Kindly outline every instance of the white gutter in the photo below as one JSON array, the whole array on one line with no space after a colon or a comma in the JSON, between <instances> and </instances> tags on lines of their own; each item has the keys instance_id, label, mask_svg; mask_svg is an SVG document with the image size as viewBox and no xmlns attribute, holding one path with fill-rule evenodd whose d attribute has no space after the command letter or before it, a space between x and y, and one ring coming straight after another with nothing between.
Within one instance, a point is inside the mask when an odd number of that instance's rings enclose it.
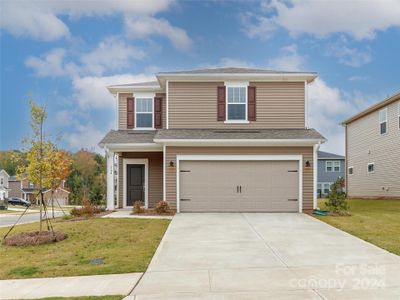
<instances>
[{"instance_id":1,"label":"white gutter","mask_svg":"<svg viewBox=\"0 0 400 300\"><path fill-rule=\"evenodd\" d=\"M311 146L316 144L325 142L325 140L317 139L154 139L154 142L171 146L171 145L180 146L196 145L203 146L219 145L240 146L256 146L271 145L275 146L282 145L298 145Z\"/></svg>"}]
</instances>

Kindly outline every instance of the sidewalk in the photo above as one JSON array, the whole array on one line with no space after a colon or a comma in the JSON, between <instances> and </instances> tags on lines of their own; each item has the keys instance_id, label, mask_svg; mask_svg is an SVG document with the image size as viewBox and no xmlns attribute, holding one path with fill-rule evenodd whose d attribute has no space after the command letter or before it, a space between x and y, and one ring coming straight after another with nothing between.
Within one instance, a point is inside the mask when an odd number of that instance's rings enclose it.
<instances>
[{"instance_id":1,"label":"sidewalk","mask_svg":"<svg viewBox=\"0 0 400 300\"><path fill-rule=\"evenodd\" d=\"M0 299L30 299L50 297L66 297L89 296L116 295L125 295L129 294L143 273L128 273L126 274L96 275L92 276L61 277L51 278L18 279L8 280L0 280Z\"/></svg>"}]
</instances>

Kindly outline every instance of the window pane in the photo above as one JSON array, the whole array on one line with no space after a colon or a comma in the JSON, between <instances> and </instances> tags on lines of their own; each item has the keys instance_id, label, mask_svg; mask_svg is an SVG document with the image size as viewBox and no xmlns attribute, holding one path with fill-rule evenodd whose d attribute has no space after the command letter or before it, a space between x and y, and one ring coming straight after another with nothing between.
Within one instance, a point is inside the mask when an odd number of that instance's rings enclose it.
<instances>
[{"instance_id":1,"label":"window pane","mask_svg":"<svg viewBox=\"0 0 400 300\"><path fill-rule=\"evenodd\" d=\"M245 103L246 101L246 97L245 95L246 91L246 87L228 87L227 91L228 93L228 98L227 96L228 102L229 103Z\"/></svg>"},{"instance_id":2,"label":"window pane","mask_svg":"<svg viewBox=\"0 0 400 300\"><path fill-rule=\"evenodd\" d=\"M136 99L136 108L137 112L152 112L152 104L153 102L151 98L140 98Z\"/></svg>"},{"instance_id":3,"label":"window pane","mask_svg":"<svg viewBox=\"0 0 400 300\"><path fill-rule=\"evenodd\" d=\"M136 116L137 120L136 121L137 128L152 128L152 116L154 115L147 113L137 113Z\"/></svg>"},{"instance_id":4,"label":"window pane","mask_svg":"<svg viewBox=\"0 0 400 300\"><path fill-rule=\"evenodd\" d=\"M374 170L374 164L369 164L368 167L368 172L373 172Z\"/></svg>"},{"instance_id":5,"label":"window pane","mask_svg":"<svg viewBox=\"0 0 400 300\"><path fill-rule=\"evenodd\" d=\"M228 104L228 120L245 120L246 116L244 115L246 114L245 111L246 107L245 104Z\"/></svg>"},{"instance_id":6,"label":"window pane","mask_svg":"<svg viewBox=\"0 0 400 300\"><path fill-rule=\"evenodd\" d=\"M380 132L381 134L385 134L387 131L387 122L383 122L385 123L381 123L380 126Z\"/></svg>"}]
</instances>

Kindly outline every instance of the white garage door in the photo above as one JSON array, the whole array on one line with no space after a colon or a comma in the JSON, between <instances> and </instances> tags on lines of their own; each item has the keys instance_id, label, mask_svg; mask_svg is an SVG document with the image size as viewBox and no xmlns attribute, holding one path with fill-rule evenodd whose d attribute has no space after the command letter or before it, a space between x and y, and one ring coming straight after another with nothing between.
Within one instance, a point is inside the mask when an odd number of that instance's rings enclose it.
<instances>
[{"instance_id":1,"label":"white garage door","mask_svg":"<svg viewBox=\"0 0 400 300\"><path fill-rule=\"evenodd\" d=\"M181 212L299 212L299 166L298 161L180 161L180 191L179 195Z\"/></svg>"}]
</instances>

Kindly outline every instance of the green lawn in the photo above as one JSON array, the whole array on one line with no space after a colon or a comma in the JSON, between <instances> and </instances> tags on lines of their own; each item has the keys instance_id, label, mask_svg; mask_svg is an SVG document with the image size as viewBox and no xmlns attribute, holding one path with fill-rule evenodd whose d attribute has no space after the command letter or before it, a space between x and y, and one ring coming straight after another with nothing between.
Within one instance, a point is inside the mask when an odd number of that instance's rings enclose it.
<instances>
[{"instance_id":1,"label":"green lawn","mask_svg":"<svg viewBox=\"0 0 400 300\"><path fill-rule=\"evenodd\" d=\"M342 230L374 244L395 254L400 255L400 200L380 200L349 199L348 202L350 207L349 211L351 216L313 216ZM319 200L319 208L325 209L324 200Z\"/></svg>"},{"instance_id":2,"label":"green lawn","mask_svg":"<svg viewBox=\"0 0 400 300\"><path fill-rule=\"evenodd\" d=\"M55 229L66 233L70 236L66 240L53 244L22 247L0 246L0 279L69 276L137 272L144 272L152 257L169 223L169 220L129 219L117 219L95 218L81 221L59 221L53 223ZM13 230L12 234L24 231L33 231L38 230L38 223L32 223L18 226ZM104 264L97 265L89 264L92 259L102 259ZM0 236L4 235L8 228L0 228Z\"/></svg>"}]
</instances>

